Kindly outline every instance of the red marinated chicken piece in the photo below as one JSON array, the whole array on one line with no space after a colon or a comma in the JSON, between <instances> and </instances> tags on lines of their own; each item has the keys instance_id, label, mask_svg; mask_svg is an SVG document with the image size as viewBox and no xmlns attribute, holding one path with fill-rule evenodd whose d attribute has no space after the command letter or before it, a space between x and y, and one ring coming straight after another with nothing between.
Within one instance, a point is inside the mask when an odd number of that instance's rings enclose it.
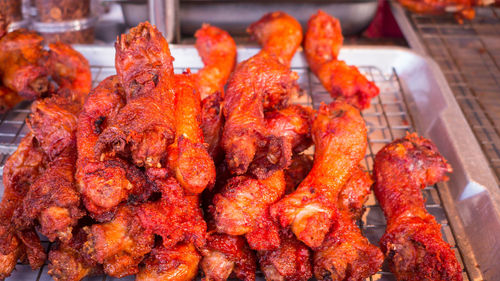
<instances>
[{"instance_id":1,"label":"red marinated chicken piece","mask_svg":"<svg viewBox=\"0 0 500 281\"><path fill-rule=\"evenodd\" d=\"M435 145L430 141L414 133L390 143L377 153L374 164L374 172L375 182L374 189L376 197L384 212L388 225L385 233L380 242L381 248L388 260L390 268L398 280L462 280L462 270L449 244L444 241L441 232L441 226L436 222L435 218L426 211L424 204L425 200L420 190L425 187L447 179L446 173L452 171L451 167L439 153Z\"/></svg>"},{"instance_id":2,"label":"red marinated chicken piece","mask_svg":"<svg viewBox=\"0 0 500 281\"><path fill-rule=\"evenodd\" d=\"M224 97L224 115L226 120L221 143L226 155L226 161L230 170L233 174L242 175L247 171L256 154L258 149L272 151L275 149L280 150L278 136L269 136L264 121L264 110L278 109L287 105L291 95L298 91L297 83L298 75L290 70L288 66L289 61L300 44L302 37L301 28L297 21L283 12L275 12L265 16L248 29L263 45L263 49L255 56L239 64L228 82L227 91ZM283 170L289 163L289 159L282 161L276 159L276 163L284 163ZM255 174L260 178L268 177L273 171L263 174ZM295 30L293 33L289 29Z\"/></svg>"},{"instance_id":3,"label":"red marinated chicken piece","mask_svg":"<svg viewBox=\"0 0 500 281\"><path fill-rule=\"evenodd\" d=\"M175 116L174 109L175 93L173 88L174 80L172 58L167 41L155 27L146 22L132 28L128 34L123 34L116 43L116 68L118 76L125 92L126 104L120 111L111 124L100 134L96 151L100 155L108 153L114 153L132 157L134 164L146 167L162 167L161 161L167 156L167 147L175 140Z\"/></svg>"},{"instance_id":4,"label":"red marinated chicken piece","mask_svg":"<svg viewBox=\"0 0 500 281\"><path fill-rule=\"evenodd\" d=\"M337 214L336 205L338 195L358 164L364 157L367 145L366 137L367 133L364 121L357 109L342 101L336 101L329 105L321 105L311 129L315 146L315 156L313 168L304 180L294 192L286 196L270 208L271 216L283 227L290 226L296 237L310 247L315 248L321 245Z\"/></svg>"},{"instance_id":5,"label":"red marinated chicken piece","mask_svg":"<svg viewBox=\"0 0 500 281\"><path fill-rule=\"evenodd\" d=\"M349 103L355 106L361 110L370 107L370 100L379 94L379 90L375 83L370 81L354 66L349 66L344 61L336 60L343 41L339 21L320 10L317 14L313 15L308 22L308 29L305 36L304 47L307 60L312 70L333 98L342 97Z\"/></svg>"}]
</instances>

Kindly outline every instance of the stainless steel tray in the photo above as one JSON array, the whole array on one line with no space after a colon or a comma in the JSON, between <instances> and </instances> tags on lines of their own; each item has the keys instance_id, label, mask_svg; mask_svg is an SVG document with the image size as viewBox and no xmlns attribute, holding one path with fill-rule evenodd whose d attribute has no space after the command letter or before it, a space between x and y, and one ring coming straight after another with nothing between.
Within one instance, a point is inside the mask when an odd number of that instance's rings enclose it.
<instances>
[{"instance_id":1,"label":"stainless steel tray","mask_svg":"<svg viewBox=\"0 0 500 281\"><path fill-rule=\"evenodd\" d=\"M494 280L493 276L500 275L499 269L493 266L499 259L499 243L497 235L500 231L499 201L500 197L494 178L480 149L437 65L429 59L406 49L389 47L347 47L342 48L340 58L359 67L369 78L377 83L381 90L380 96L372 101L371 107L363 112L369 131L369 146L364 164L371 170L374 156L383 146L396 138L403 137L407 131L416 131L433 140L454 168L449 182L425 188L424 195L427 199L426 206L441 224L444 237L454 248L457 256L464 267L464 280ZM303 54L299 53L292 61L292 68L299 73L301 86L307 93L294 102L318 107L321 102L330 102L330 97L315 77L308 69ZM114 73L114 49L110 47L100 47L78 46L77 49L83 53L91 62L95 83ZM377 244L385 229L385 220L382 212L372 194L366 204L367 209L360 223L364 233L372 243ZM23 120L28 112L24 103L10 113L3 116L0 125L0 134L13 134L17 143L24 130ZM171 50L175 59L174 66L178 72L187 67L194 69L202 67L202 63L192 46L171 45ZM38 272L32 272L27 265L19 265L9 280L50 280L46 265ZM238 48L238 60L244 60L257 52L259 48L251 47ZM385 266L382 270L368 280L395 280ZM13 132L8 130L14 127L4 126L10 119L19 123ZM15 149L15 144L6 144L3 149L10 150ZM102 276L91 280L113 280L113 278ZM5 153L0 160L5 161Z\"/></svg>"}]
</instances>

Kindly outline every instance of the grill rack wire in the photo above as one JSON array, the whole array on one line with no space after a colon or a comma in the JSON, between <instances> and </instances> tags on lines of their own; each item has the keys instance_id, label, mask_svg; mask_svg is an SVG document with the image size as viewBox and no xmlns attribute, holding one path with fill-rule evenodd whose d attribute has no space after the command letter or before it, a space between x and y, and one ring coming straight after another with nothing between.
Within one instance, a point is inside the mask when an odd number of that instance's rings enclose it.
<instances>
[{"instance_id":1,"label":"grill rack wire","mask_svg":"<svg viewBox=\"0 0 500 281\"><path fill-rule=\"evenodd\" d=\"M481 7L476 9L476 17L472 20L464 20L464 24L459 24L451 14L435 16L415 14L405 10L405 15L409 20L421 43L425 53L432 57L439 65L459 105L474 133L497 178L497 182L500 187L500 98L498 94L500 90L500 7Z\"/></svg>"},{"instance_id":2,"label":"grill rack wire","mask_svg":"<svg viewBox=\"0 0 500 281\"><path fill-rule=\"evenodd\" d=\"M386 74L375 66L360 66L360 71L377 84L381 91L380 95L372 100L371 107L361 112L368 128L368 147L363 165L372 173L374 155L384 146L397 138L404 137L406 133L415 131L411 114L410 116L399 79L395 70ZM28 131L25 121L29 113L29 102L23 102L10 111L0 117L0 171L3 171L3 165L10 154L16 149L19 142ZM423 189L423 194L426 199L425 207L436 219L441 225L441 231L445 240L450 244L463 269L462 254L455 241L455 236L450 226L446 211L443 207L437 186L430 186ZM303 95L294 99L293 103L310 106L317 109L322 102L329 103L332 99L315 76L306 68L293 68L299 75L299 84L304 91ZM386 223L383 213L372 191L365 205L366 210L359 223L363 233L372 243L378 246L378 242L385 231ZM47 273L47 264L44 264L38 271L32 271L29 265L18 264L11 277L5 280L53 280ZM94 86L108 76L116 73L113 67L91 67ZM381 271L365 280L369 281L391 281L395 279L384 262ZM94 281L117 280L117 278L106 276L95 276L84 279ZM42 245L49 251L51 244L46 238L42 236ZM463 274L464 280L469 281L469 276L464 269ZM134 280L135 276L129 276L119 280ZM306 153L313 155L314 150L310 148ZM264 280L263 275L258 272L258 279ZM3 197L3 182L0 186L0 192ZM176 69L177 73L184 69Z\"/></svg>"}]
</instances>

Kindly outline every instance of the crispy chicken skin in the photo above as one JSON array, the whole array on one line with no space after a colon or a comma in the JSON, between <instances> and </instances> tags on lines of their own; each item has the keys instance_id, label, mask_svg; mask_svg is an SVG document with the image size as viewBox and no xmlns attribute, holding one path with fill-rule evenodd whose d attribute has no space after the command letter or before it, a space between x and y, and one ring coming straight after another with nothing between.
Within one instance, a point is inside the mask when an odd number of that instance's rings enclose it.
<instances>
[{"instance_id":1,"label":"crispy chicken skin","mask_svg":"<svg viewBox=\"0 0 500 281\"><path fill-rule=\"evenodd\" d=\"M0 39L0 73L2 76L3 85L13 90L26 99L32 100L41 97L48 90L49 86L48 76L50 73L49 68L45 66L47 58L47 54L42 45L43 38L35 33L23 29L19 29L8 33Z\"/></svg>"},{"instance_id":2,"label":"crispy chicken skin","mask_svg":"<svg viewBox=\"0 0 500 281\"><path fill-rule=\"evenodd\" d=\"M131 155L135 165L147 167L161 167L161 161L167 154L167 148L175 139L175 124L174 105L175 95L173 87L173 59L170 53L167 41L155 27L146 22L132 28L128 34L122 35L116 43L116 56L115 61L117 73L126 95L126 104L120 111L113 122L101 133L95 151L99 155L112 152L126 156Z\"/></svg>"},{"instance_id":3,"label":"crispy chicken skin","mask_svg":"<svg viewBox=\"0 0 500 281\"><path fill-rule=\"evenodd\" d=\"M199 93L196 88L191 73L187 73L176 75L175 80L175 89L176 93L175 108L175 115L176 137L174 144L170 145L168 149L168 166L174 173L178 181L187 192L193 194L200 194L207 186L215 184L215 165L204 144L203 132L201 128L201 104Z\"/></svg>"},{"instance_id":4,"label":"crispy chicken skin","mask_svg":"<svg viewBox=\"0 0 500 281\"><path fill-rule=\"evenodd\" d=\"M78 228L74 233L71 240L67 243L56 243L56 245L51 247L49 254L48 274L56 281L77 281L81 280L85 277L103 273L102 272L102 266L98 264L87 256L83 255L82 249L84 244L87 239L87 234L82 228Z\"/></svg>"},{"instance_id":5,"label":"crispy chicken skin","mask_svg":"<svg viewBox=\"0 0 500 281\"><path fill-rule=\"evenodd\" d=\"M90 67L88 62L83 55L73 49L70 45L59 42L49 44L50 51L49 54L49 60L51 71L51 76L61 89L68 89L71 94L70 100L82 106L91 89L92 81Z\"/></svg>"},{"instance_id":6,"label":"crispy chicken skin","mask_svg":"<svg viewBox=\"0 0 500 281\"><path fill-rule=\"evenodd\" d=\"M223 91L223 88L235 66L236 62L236 45L232 37L224 30L208 24L203 24L201 28L197 30L195 34L196 40L195 46L205 66L196 73L195 83L202 100L216 92Z\"/></svg>"},{"instance_id":7,"label":"crispy chicken skin","mask_svg":"<svg viewBox=\"0 0 500 281\"><path fill-rule=\"evenodd\" d=\"M300 25L293 18L282 12L278 12L265 16L250 30L259 42L266 44L281 44L277 47L264 45L262 50L255 56L239 64L228 82L227 91L224 97L224 116L226 120L221 143L226 155L226 163L233 174L241 175L245 173L253 160L258 148L262 149L273 150L271 141L278 137L268 136L264 120L264 110L269 110L275 108L285 107L288 103L290 96L298 91L297 79L298 75L290 70L287 65L280 62L292 57L294 52L300 44L296 44L295 35L301 33ZM298 28L298 32L282 32L288 28ZM268 177L272 170L269 174L261 175L255 175L261 178ZM277 50L288 50L281 53L271 53ZM262 32L259 30L268 28L270 32ZM286 165L290 161L280 161ZM276 28L272 25L284 25ZM275 37L280 39L270 40ZM296 46L288 47L287 44Z\"/></svg>"},{"instance_id":8,"label":"crispy chicken skin","mask_svg":"<svg viewBox=\"0 0 500 281\"><path fill-rule=\"evenodd\" d=\"M29 261L33 261L32 267L36 267L42 264L45 259L44 252L39 252L35 249L40 249L41 245L35 246L39 240L31 241L27 240L33 236L27 236L20 240L21 233L16 232L12 223L12 218L19 208L22 207L22 201L30 186L41 173L45 170L48 160L38 144L31 131L22 140L17 149L9 158L4 166L3 175L4 192L0 206L0 260L3 261L0 270L0 279L5 278L9 275L14 268L17 261L27 253L26 245L24 245L23 240L30 242L29 245L34 245L33 250L28 253L35 256L28 257Z\"/></svg>"},{"instance_id":9,"label":"crispy chicken skin","mask_svg":"<svg viewBox=\"0 0 500 281\"><path fill-rule=\"evenodd\" d=\"M161 281L165 280L174 281L189 281L194 279L198 272L198 265L201 258L193 244L188 243L186 244L179 244L171 248L166 248L161 245L158 246L153 249L148 258L145 259L144 264L145 264L140 270L136 277L136 280Z\"/></svg>"},{"instance_id":10,"label":"crispy chicken skin","mask_svg":"<svg viewBox=\"0 0 500 281\"><path fill-rule=\"evenodd\" d=\"M281 198L284 193L285 187L284 176L283 171L277 171L270 177L264 180L259 180L246 176L240 176L231 178L221 192L215 195L213 201L213 212L216 225L217 231L233 235L242 235L250 232L255 229L257 225L266 212L269 206Z\"/></svg>"},{"instance_id":11,"label":"crispy chicken skin","mask_svg":"<svg viewBox=\"0 0 500 281\"><path fill-rule=\"evenodd\" d=\"M311 156L304 154L293 154L292 159L290 166L284 171L285 173L286 189L285 193L289 194L296 190L296 189L313 167L313 159Z\"/></svg>"},{"instance_id":12,"label":"crispy chicken skin","mask_svg":"<svg viewBox=\"0 0 500 281\"><path fill-rule=\"evenodd\" d=\"M370 107L370 100L379 94L379 90L377 86L363 75L359 71L355 66L349 66L344 61L336 60L343 41L339 21L324 12L320 10L317 14L313 15L308 22L308 29L305 36L304 47L307 60L312 70L333 98L342 97L349 103L355 106L361 110Z\"/></svg>"},{"instance_id":13,"label":"crispy chicken skin","mask_svg":"<svg viewBox=\"0 0 500 281\"><path fill-rule=\"evenodd\" d=\"M222 133L223 122L222 109L222 102L224 87L236 63L236 45L233 39L227 32L216 27L205 24L195 33L196 41L196 47L201 58L205 66L195 74L195 83L201 97L201 126L205 141L208 145L208 152L217 163L221 155L221 149L219 144Z\"/></svg>"},{"instance_id":14,"label":"crispy chicken skin","mask_svg":"<svg viewBox=\"0 0 500 281\"><path fill-rule=\"evenodd\" d=\"M317 280L342 280L361 281L376 273L382 265L384 258L380 249L370 243L362 234L360 229L356 224L355 220L360 217L363 211L363 204L366 200L369 194L371 186L373 182L369 174L359 167L353 171L350 178L343 188L339 195L337 203L338 217L334 222L322 245L314 253L314 274Z\"/></svg>"},{"instance_id":15,"label":"crispy chicken skin","mask_svg":"<svg viewBox=\"0 0 500 281\"><path fill-rule=\"evenodd\" d=\"M122 205L118 208L114 217L111 221L100 224L95 224L84 229L89 237L83 246L84 255L86 255L94 261L103 265L104 271L108 275L119 278L140 272L138 266L143 259L144 255L150 252L154 244L154 235L147 231L142 227L136 212L136 207L129 205Z\"/></svg>"},{"instance_id":16,"label":"crispy chicken skin","mask_svg":"<svg viewBox=\"0 0 500 281\"><path fill-rule=\"evenodd\" d=\"M236 236L215 232L215 226L209 218L209 231L207 234L207 240L205 246L201 249L202 259L200 265L204 275L202 280L207 281L224 281L234 275L238 279L246 281L254 281L256 270L256 257L254 253L249 247L243 236Z\"/></svg>"},{"instance_id":17,"label":"crispy chicken skin","mask_svg":"<svg viewBox=\"0 0 500 281\"><path fill-rule=\"evenodd\" d=\"M427 212L424 205L424 199L421 191L425 186L434 184L447 178L445 174L452 171L451 167L439 153L436 146L430 141L414 133L408 135L404 138L393 141L376 154L374 165L375 195L383 210L388 223L386 231L380 242L381 248L388 260L390 268L398 280L462 280L462 270L450 246L443 240L439 225L431 214Z\"/></svg>"},{"instance_id":18,"label":"crispy chicken skin","mask_svg":"<svg viewBox=\"0 0 500 281\"><path fill-rule=\"evenodd\" d=\"M194 243L197 247L201 247L205 242L206 231L207 227L199 207L199 203L198 196L186 196L183 189L175 179L170 177L165 169L151 169L147 171L148 177L154 184L154 188L163 194L159 201L144 203L138 207L137 213L141 226L147 230L162 237L164 247L169 248L183 241Z\"/></svg>"},{"instance_id":19,"label":"crispy chicken skin","mask_svg":"<svg viewBox=\"0 0 500 281\"><path fill-rule=\"evenodd\" d=\"M21 229L32 226L36 219L40 225L39 231L48 238L52 243L57 238L63 242L69 242L72 237L72 230L79 220L85 213L80 207L80 197L75 187L74 178L76 155L74 144L51 162L45 172L31 186L22 203L22 218L20 218L22 224L17 227Z\"/></svg>"},{"instance_id":20,"label":"crispy chicken skin","mask_svg":"<svg viewBox=\"0 0 500 281\"><path fill-rule=\"evenodd\" d=\"M294 281L308 281L312 276L311 253L308 247L301 242L297 240L293 234L286 230L280 232L281 244L278 249L271 251L258 251L260 267L268 281L283 281L287 280Z\"/></svg>"},{"instance_id":21,"label":"crispy chicken skin","mask_svg":"<svg viewBox=\"0 0 500 281\"><path fill-rule=\"evenodd\" d=\"M339 100L334 102L328 106L323 104L319 109L311 129L315 148L315 156L313 168L304 180L294 192L286 196L271 207L270 212L272 217L283 227L291 226L293 232L299 240L312 248L320 247L336 215L336 202L342 187L347 181L359 162L363 159L367 145L367 130L363 119L358 110L343 101Z\"/></svg>"},{"instance_id":22,"label":"crispy chicken skin","mask_svg":"<svg viewBox=\"0 0 500 281\"><path fill-rule=\"evenodd\" d=\"M51 160L58 156L59 154L70 146L75 146L76 142L76 135L78 116L81 106L65 98L56 96L35 101L31 107L31 112L27 123L36 138L39 142L41 147Z\"/></svg>"},{"instance_id":23,"label":"crispy chicken skin","mask_svg":"<svg viewBox=\"0 0 500 281\"><path fill-rule=\"evenodd\" d=\"M444 1L428 0L424 1L408 0L398 0L399 3L409 10L416 13L425 14L432 14L436 15L443 14L449 11L453 10L456 19L461 25L464 19L472 20L475 16L474 6L479 6L491 4L496 1L484 0L448 0Z\"/></svg>"},{"instance_id":24,"label":"crispy chicken skin","mask_svg":"<svg viewBox=\"0 0 500 281\"><path fill-rule=\"evenodd\" d=\"M109 154L102 157L94 153L94 148L98 141L99 136L117 116L119 111L124 105L124 91L120 84L117 76L110 76L103 81L90 93L78 119L77 142L78 155L76 179L78 188L86 208L92 216L104 219L111 214L114 209L119 203L132 197L142 200L148 197L146 178L141 171L126 161Z\"/></svg>"}]
</instances>

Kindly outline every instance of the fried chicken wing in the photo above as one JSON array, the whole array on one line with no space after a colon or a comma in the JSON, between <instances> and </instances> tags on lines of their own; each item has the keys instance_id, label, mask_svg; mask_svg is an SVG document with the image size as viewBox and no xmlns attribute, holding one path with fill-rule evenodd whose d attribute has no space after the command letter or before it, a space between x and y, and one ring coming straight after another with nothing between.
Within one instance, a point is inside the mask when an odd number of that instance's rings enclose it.
<instances>
[{"instance_id":1,"label":"fried chicken wing","mask_svg":"<svg viewBox=\"0 0 500 281\"><path fill-rule=\"evenodd\" d=\"M141 225L139 218L136 213L136 208L130 205L122 205L118 208L114 217L111 221L100 224L95 224L89 227L83 228L87 232L88 238L83 247L83 252L94 261L98 263L103 264L104 272L111 276L120 278L129 275L139 273L139 263L143 260L144 256L152 250L154 243L154 235L144 229Z\"/></svg>"},{"instance_id":2,"label":"fried chicken wing","mask_svg":"<svg viewBox=\"0 0 500 281\"><path fill-rule=\"evenodd\" d=\"M439 153L436 146L430 141L415 134L409 134L404 138L393 141L377 153L374 164L374 172L375 182L374 189L376 197L384 212L388 225L385 233L380 242L381 247L388 260L390 268L398 280L462 280L462 270L450 245L443 240L439 225L431 214L427 212L424 205L425 200L421 192L424 187L447 179L446 173L452 171L451 167Z\"/></svg>"},{"instance_id":3,"label":"fried chicken wing","mask_svg":"<svg viewBox=\"0 0 500 281\"><path fill-rule=\"evenodd\" d=\"M462 24L464 19L472 20L475 16L474 6L484 6L493 4L496 1L492 0L447 0L443 1L429 0L398 0L399 3L409 10L416 13L427 14L432 14L436 15L443 14L447 12L453 12L457 21Z\"/></svg>"},{"instance_id":4,"label":"fried chicken wing","mask_svg":"<svg viewBox=\"0 0 500 281\"><path fill-rule=\"evenodd\" d=\"M147 171L149 180L154 182L155 188L163 194L159 201L145 203L139 206L137 212L139 220L143 228L153 233L161 236L163 240L163 246L168 249L180 242L189 242L194 243L197 247L201 247L205 243L206 229L206 223L203 219L199 203L198 196L186 196L183 189L175 179L170 177L165 169L151 169Z\"/></svg>"},{"instance_id":5,"label":"fried chicken wing","mask_svg":"<svg viewBox=\"0 0 500 281\"><path fill-rule=\"evenodd\" d=\"M112 123L125 103L124 98L124 92L117 76L111 76L103 81L90 93L78 119L77 142L78 156L76 177L78 189L81 193L86 209L94 216L106 218L119 203L132 197L136 197L141 200L145 200L149 196L147 180L140 170L126 161L113 156L107 156L102 159L100 155L94 154L94 149L98 141L99 135Z\"/></svg>"},{"instance_id":6,"label":"fried chicken wing","mask_svg":"<svg viewBox=\"0 0 500 281\"><path fill-rule=\"evenodd\" d=\"M300 25L290 16L282 12L277 12L265 16L249 30L258 40L264 44L263 49L255 56L239 64L228 82L227 91L224 97L224 114L226 121L221 142L223 148L226 154L226 161L230 170L235 174L241 175L245 173L253 160L258 148L272 151L277 137L269 136L265 126L264 117L264 110L269 110L275 108L285 107L288 103L290 96L298 91L298 86L296 82L298 75L290 70L288 66L279 61L288 62L299 45L301 40L297 40L297 35L302 36ZM289 163L289 159L282 161L276 159L275 163L284 163L283 169ZM262 175L255 175L263 179L273 172ZM295 31L283 32L288 29L298 29ZM269 32L260 31L269 28ZM280 44L280 46L273 46L269 44Z\"/></svg>"},{"instance_id":7,"label":"fried chicken wing","mask_svg":"<svg viewBox=\"0 0 500 281\"><path fill-rule=\"evenodd\" d=\"M362 213L363 209L363 204L366 200L369 193L372 182L370 175L359 166L353 173L348 181L344 186L338 198L337 205L339 215L333 224L330 230L322 244L317 251L314 252L314 273L317 280L364 280L378 271L381 266L384 259L381 250L370 243L362 234L355 221Z\"/></svg>"},{"instance_id":8,"label":"fried chicken wing","mask_svg":"<svg viewBox=\"0 0 500 281\"><path fill-rule=\"evenodd\" d=\"M0 39L0 73L2 76L3 85L13 90L26 99L32 100L41 97L49 89L49 82L48 77L49 73L49 69L44 66L48 56L42 45L43 38L35 33L23 29L19 29L8 33Z\"/></svg>"},{"instance_id":9,"label":"fried chicken wing","mask_svg":"<svg viewBox=\"0 0 500 281\"><path fill-rule=\"evenodd\" d=\"M256 257L242 236L236 236L215 232L215 225L212 225L211 230L208 234L206 244L201 251L202 257L200 266L204 274L203 281L225 281L232 275L241 280L248 281L254 281L256 269Z\"/></svg>"},{"instance_id":10,"label":"fried chicken wing","mask_svg":"<svg viewBox=\"0 0 500 281\"><path fill-rule=\"evenodd\" d=\"M358 110L343 101L336 101L328 106L321 105L311 129L315 146L315 156L313 168L308 175L296 190L282 199L271 207L270 212L272 217L283 227L291 226L292 231L300 241L313 248L319 247L323 241L337 213L336 202L342 187L347 181L359 162L363 159L367 145L366 137L367 133L365 123Z\"/></svg>"},{"instance_id":11,"label":"fried chicken wing","mask_svg":"<svg viewBox=\"0 0 500 281\"><path fill-rule=\"evenodd\" d=\"M223 122L222 109L221 109L224 87L236 63L236 45L233 39L227 32L216 27L205 24L195 33L196 41L196 47L201 58L205 66L196 73L195 83L201 97L201 126L205 141L208 145L208 151L214 160L218 162L221 152L219 144L222 133Z\"/></svg>"},{"instance_id":12,"label":"fried chicken wing","mask_svg":"<svg viewBox=\"0 0 500 281\"><path fill-rule=\"evenodd\" d=\"M215 178L215 165L204 144L203 132L201 128L201 112L200 97L190 73L176 75L175 82L176 96L175 107L176 141L169 147L168 164L169 168L173 170L178 181L188 193L197 194L201 193L207 186L214 184Z\"/></svg>"},{"instance_id":13,"label":"fried chicken wing","mask_svg":"<svg viewBox=\"0 0 500 281\"><path fill-rule=\"evenodd\" d=\"M175 95L173 87L173 59L170 53L167 41L155 27L146 22L140 24L136 27L131 29L129 33L122 35L116 43L116 69L126 95L126 105L120 110L113 123L108 125L99 136L98 144L95 149L96 153L100 155L112 152L126 156L130 154L134 163L139 166L152 167L161 167L161 162L166 156L168 147L175 139L175 124L174 105Z\"/></svg>"},{"instance_id":14,"label":"fried chicken wing","mask_svg":"<svg viewBox=\"0 0 500 281\"><path fill-rule=\"evenodd\" d=\"M336 60L343 41L339 21L333 17L320 10L317 14L313 15L308 22L308 29L305 36L304 47L307 60L311 69L319 79L323 85L333 98L342 97L349 103L357 107L361 110L370 107L370 100L379 94L379 90L375 83L369 80L354 66L349 66L344 61Z\"/></svg>"},{"instance_id":15,"label":"fried chicken wing","mask_svg":"<svg viewBox=\"0 0 500 281\"><path fill-rule=\"evenodd\" d=\"M58 242L55 246L52 246L49 255L48 273L55 281L78 281L88 276L96 275L102 273L102 266L98 264L87 256L83 255L83 246L87 238L87 233L82 228L78 228L74 233L71 240L67 243L62 243Z\"/></svg>"},{"instance_id":16,"label":"fried chicken wing","mask_svg":"<svg viewBox=\"0 0 500 281\"><path fill-rule=\"evenodd\" d=\"M196 73L195 83L202 100L216 92L223 91L223 88L235 66L236 62L236 45L230 34L219 28L204 23L201 28L197 30L195 34L196 40L195 46L205 66Z\"/></svg>"},{"instance_id":17,"label":"fried chicken wing","mask_svg":"<svg viewBox=\"0 0 500 281\"><path fill-rule=\"evenodd\" d=\"M215 223L218 231L232 235L257 235L260 237L274 237L274 239L260 239L256 237L256 240L249 239L249 242L257 242L250 245L260 248L271 249L279 246L279 242L278 227L266 214L270 205L279 200L284 193L285 189L284 175L283 171L277 171L267 179L263 180L257 180L247 176L239 176L230 179L222 191L214 196L213 203L213 211ZM256 231L260 233L251 233Z\"/></svg>"},{"instance_id":18,"label":"fried chicken wing","mask_svg":"<svg viewBox=\"0 0 500 281\"><path fill-rule=\"evenodd\" d=\"M83 55L76 51L70 45L60 42L49 44L50 52L49 63L50 61L51 75L52 79L57 83L60 89L67 89L71 94L70 100L71 100L78 104L83 105L85 99L91 90L92 82L90 67L88 62Z\"/></svg>"},{"instance_id":19,"label":"fried chicken wing","mask_svg":"<svg viewBox=\"0 0 500 281\"><path fill-rule=\"evenodd\" d=\"M292 160L290 166L284 171L285 173L286 189L285 193L289 194L296 190L299 185L308 174L313 166L313 159L311 156L304 154L296 154L292 156Z\"/></svg>"},{"instance_id":20,"label":"fried chicken wing","mask_svg":"<svg viewBox=\"0 0 500 281\"><path fill-rule=\"evenodd\" d=\"M268 281L284 281L286 280L295 281L306 281L312 278L311 252L308 247L296 239L293 234L285 230L280 233L282 243L278 249L271 251L258 251L260 267Z\"/></svg>"},{"instance_id":21,"label":"fried chicken wing","mask_svg":"<svg viewBox=\"0 0 500 281\"><path fill-rule=\"evenodd\" d=\"M68 150L64 152L51 162L46 170L34 183L29 189L22 203L22 224L17 227L21 229L32 226L36 219L40 225L40 233L44 235L52 242L57 238L64 243L69 242L72 237L72 231L77 222L86 213L80 207L80 196L75 187L74 177L76 158L76 148L74 143Z\"/></svg>"},{"instance_id":22,"label":"fried chicken wing","mask_svg":"<svg viewBox=\"0 0 500 281\"><path fill-rule=\"evenodd\" d=\"M145 265L140 270L136 277L136 280L161 281L165 280L176 281L189 281L194 279L198 272L198 265L201 258L193 244L187 243L189 244L179 244L171 248L166 248L161 245L154 248L149 257L145 259L144 263Z\"/></svg>"}]
</instances>

